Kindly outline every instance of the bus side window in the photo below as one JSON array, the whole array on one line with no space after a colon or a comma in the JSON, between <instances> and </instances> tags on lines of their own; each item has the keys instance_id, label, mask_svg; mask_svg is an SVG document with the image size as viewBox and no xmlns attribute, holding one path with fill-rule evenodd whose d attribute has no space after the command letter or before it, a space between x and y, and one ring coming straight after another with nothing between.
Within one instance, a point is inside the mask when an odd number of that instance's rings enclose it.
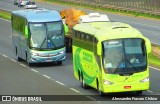
<instances>
[{"instance_id":1,"label":"bus side window","mask_svg":"<svg viewBox=\"0 0 160 104\"><path fill-rule=\"evenodd\" d=\"M73 38L75 38L77 33L78 32L73 30Z\"/></svg>"}]
</instances>

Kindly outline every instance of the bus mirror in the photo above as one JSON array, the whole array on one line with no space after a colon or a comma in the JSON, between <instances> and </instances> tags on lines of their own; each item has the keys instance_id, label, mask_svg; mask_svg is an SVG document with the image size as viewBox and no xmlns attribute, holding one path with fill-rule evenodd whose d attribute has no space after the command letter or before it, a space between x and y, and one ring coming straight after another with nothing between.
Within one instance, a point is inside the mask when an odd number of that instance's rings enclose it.
<instances>
[{"instance_id":1,"label":"bus mirror","mask_svg":"<svg viewBox=\"0 0 160 104\"><path fill-rule=\"evenodd\" d=\"M97 55L100 55L98 56L102 55L102 46L100 42L98 42L97 49Z\"/></svg>"},{"instance_id":2,"label":"bus mirror","mask_svg":"<svg viewBox=\"0 0 160 104\"><path fill-rule=\"evenodd\" d=\"M150 53L151 51L151 44L150 40L146 38L145 41L146 47L147 49L147 53Z\"/></svg>"},{"instance_id":3,"label":"bus mirror","mask_svg":"<svg viewBox=\"0 0 160 104\"><path fill-rule=\"evenodd\" d=\"M28 26L26 24L25 29L25 38L28 39Z\"/></svg>"},{"instance_id":4,"label":"bus mirror","mask_svg":"<svg viewBox=\"0 0 160 104\"><path fill-rule=\"evenodd\" d=\"M64 26L65 35L68 35L68 27L65 23Z\"/></svg>"}]
</instances>

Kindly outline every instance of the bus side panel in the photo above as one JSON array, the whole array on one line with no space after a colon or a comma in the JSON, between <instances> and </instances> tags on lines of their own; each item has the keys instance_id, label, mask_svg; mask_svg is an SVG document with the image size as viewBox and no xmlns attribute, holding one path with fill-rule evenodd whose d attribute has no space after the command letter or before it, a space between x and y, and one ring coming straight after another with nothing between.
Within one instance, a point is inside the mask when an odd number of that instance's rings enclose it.
<instances>
[{"instance_id":1,"label":"bus side panel","mask_svg":"<svg viewBox=\"0 0 160 104\"><path fill-rule=\"evenodd\" d=\"M13 34L12 37L13 44L15 49L15 53L20 57L21 57L21 45L20 47L21 40L19 36L19 34L20 33L16 32L11 33ZM16 52L17 50L17 54Z\"/></svg>"},{"instance_id":2,"label":"bus side panel","mask_svg":"<svg viewBox=\"0 0 160 104\"><path fill-rule=\"evenodd\" d=\"M21 40L21 47L22 55L22 59L26 60L26 54L28 47L26 39L24 36L24 34L23 34L20 36Z\"/></svg>"},{"instance_id":3,"label":"bus side panel","mask_svg":"<svg viewBox=\"0 0 160 104\"><path fill-rule=\"evenodd\" d=\"M76 46L72 46L72 50L73 54L72 52L73 56L73 66L74 74L75 78L79 80L79 72L78 71L80 70L78 66L78 59L77 61L78 54L77 53L79 52L76 52L77 47Z\"/></svg>"},{"instance_id":4,"label":"bus side panel","mask_svg":"<svg viewBox=\"0 0 160 104\"><path fill-rule=\"evenodd\" d=\"M73 54L74 70L74 76L78 79L79 79L79 75L78 71L80 71L82 75L83 72L83 74L84 80L86 84L94 88L97 88L97 83L96 81L99 74L99 67L94 56L94 53L90 51L74 46L73 47Z\"/></svg>"}]
</instances>

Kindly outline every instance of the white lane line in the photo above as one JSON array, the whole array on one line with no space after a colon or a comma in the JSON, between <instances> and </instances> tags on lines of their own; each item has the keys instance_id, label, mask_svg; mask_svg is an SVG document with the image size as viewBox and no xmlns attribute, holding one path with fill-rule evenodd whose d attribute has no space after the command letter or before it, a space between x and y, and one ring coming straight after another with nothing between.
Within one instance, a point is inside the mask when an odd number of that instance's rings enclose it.
<instances>
[{"instance_id":1,"label":"white lane line","mask_svg":"<svg viewBox=\"0 0 160 104\"><path fill-rule=\"evenodd\" d=\"M78 93L81 92L73 88L69 88L73 91Z\"/></svg>"},{"instance_id":2,"label":"white lane line","mask_svg":"<svg viewBox=\"0 0 160 104\"><path fill-rule=\"evenodd\" d=\"M9 57L4 54L1 55L7 58Z\"/></svg>"},{"instance_id":3,"label":"white lane line","mask_svg":"<svg viewBox=\"0 0 160 104\"><path fill-rule=\"evenodd\" d=\"M38 71L34 69L30 69L30 70L35 72L38 73Z\"/></svg>"},{"instance_id":4,"label":"white lane line","mask_svg":"<svg viewBox=\"0 0 160 104\"><path fill-rule=\"evenodd\" d=\"M8 22L12 22L11 21L1 18L0 19Z\"/></svg>"},{"instance_id":5,"label":"white lane line","mask_svg":"<svg viewBox=\"0 0 160 104\"><path fill-rule=\"evenodd\" d=\"M27 66L23 64L19 64L22 65L20 66L27 67Z\"/></svg>"},{"instance_id":6,"label":"white lane line","mask_svg":"<svg viewBox=\"0 0 160 104\"><path fill-rule=\"evenodd\" d=\"M160 71L160 69L150 66L149 67L154 69Z\"/></svg>"},{"instance_id":7,"label":"white lane line","mask_svg":"<svg viewBox=\"0 0 160 104\"><path fill-rule=\"evenodd\" d=\"M17 61L13 59L9 59L12 60L10 61L17 62Z\"/></svg>"},{"instance_id":8,"label":"white lane line","mask_svg":"<svg viewBox=\"0 0 160 104\"><path fill-rule=\"evenodd\" d=\"M146 90L149 91L147 92L154 93L154 92L150 90Z\"/></svg>"},{"instance_id":9,"label":"white lane line","mask_svg":"<svg viewBox=\"0 0 160 104\"><path fill-rule=\"evenodd\" d=\"M155 45L159 45L160 47L160 44L159 43L151 42L151 43Z\"/></svg>"},{"instance_id":10,"label":"white lane line","mask_svg":"<svg viewBox=\"0 0 160 104\"><path fill-rule=\"evenodd\" d=\"M63 82L55 81L57 83L64 86L66 84L61 83Z\"/></svg>"},{"instance_id":11,"label":"white lane line","mask_svg":"<svg viewBox=\"0 0 160 104\"><path fill-rule=\"evenodd\" d=\"M89 96L85 96L88 98L95 101L97 100Z\"/></svg>"},{"instance_id":12,"label":"white lane line","mask_svg":"<svg viewBox=\"0 0 160 104\"><path fill-rule=\"evenodd\" d=\"M46 75L42 75L45 77L49 79L50 79L52 78Z\"/></svg>"},{"instance_id":13,"label":"white lane line","mask_svg":"<svg viewBox=\"0 0 160 104\"><path fill-rule=\"evenodd\" d=\"M147 24L134 22L124 20L120 20L120 21L124 22L133 23L131 24L136 24L140 25L153 27L156 28L160 28L159 26L155 26ZM119 21L119 20L118 19L114 19L114 20Z\"/></svg>"}]
</instances>

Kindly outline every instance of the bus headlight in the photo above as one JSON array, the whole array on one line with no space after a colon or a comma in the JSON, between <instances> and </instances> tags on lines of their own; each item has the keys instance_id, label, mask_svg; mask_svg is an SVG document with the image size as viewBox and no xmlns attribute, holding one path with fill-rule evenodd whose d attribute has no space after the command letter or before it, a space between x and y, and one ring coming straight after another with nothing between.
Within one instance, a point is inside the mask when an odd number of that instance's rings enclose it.
<instances>
[{"instance_id":1,"label":"bus headlight","mask_svg":"<svg viewBox=\"0 0 160 104\"><path fill-rule=\"evenodd\" d=\"M62 54L65 52L63 51L58 52L61 54Z\"/></svg>"},{"instance_id":2,"label":"bus headlight","mask_svg":"<svg viewBox=\"0 0 160 104\"><path fill-rule=\"evenodd\" d=\"M143 83L145 82L149 82L149 77L147 77L141 80L139 81Z\"/></svg>"},{"instance_id":3,"label":"bus headlight","mask_svg":"<svg viewBox=\"0 0 160 104\"><path fill-rule=\"evenodd\" d=\"M105 80L104 79L104 84L107 85L112 85L113 83L113 82Z\"/></svg>"},{"instance_id":4,"label":"bus headlight","mask_svg":"<svg viewBox=\"0 0 160 104\"><path fill-rule=\"evenodd\" d=\"M39 56L39 54L37 53L30 53L34 56Z\"/></svg>"}]
</instances>

